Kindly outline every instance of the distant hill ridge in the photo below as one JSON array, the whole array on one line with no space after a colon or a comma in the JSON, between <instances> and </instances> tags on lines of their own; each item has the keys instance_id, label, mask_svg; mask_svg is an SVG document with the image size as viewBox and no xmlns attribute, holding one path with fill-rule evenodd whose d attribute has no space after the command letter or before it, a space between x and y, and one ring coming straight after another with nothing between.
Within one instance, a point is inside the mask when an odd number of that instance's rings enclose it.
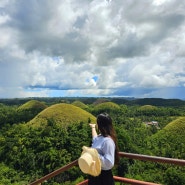
<instances>
[{"instance_id":1,"label":"distant hill ridge","mask_svg":"<svg viewBox=\"0 0 185 185\"><path fill-rule=\"evenodd\" d=\"M35 100L46 102L46 104L52 104L61 103L62 101L65 102L71 103L75 101L79 101L85 104L92 104L97 101L101 101L102 98L104 102L105 101L110 101L115 103L119 105L121 104L132 105L144 105L163 106L170 106L174 107L178 106L185 106L185 100L178 99L174 99L154 98L137 98L131 97L133 98L125 97L83 97L41 97L36 97L32 98L24 98L4 99L0 99L0 103L2 103L6 105L20 105L26 103L26 102L34 99Z\"/></svg>"},{"instance_id":2,"label":"distant hill ridge","mask_svg":"<svg viewBox=\"0 0 185 185\"><path fill-rule=\"evenodd\" d=\"M154 98L145 98L141 99L136 99L128 102L125 104L132 105L146 105L161 106L185 106L185 101L178 99L170 99Z\"/></svg>"}]
</instances>

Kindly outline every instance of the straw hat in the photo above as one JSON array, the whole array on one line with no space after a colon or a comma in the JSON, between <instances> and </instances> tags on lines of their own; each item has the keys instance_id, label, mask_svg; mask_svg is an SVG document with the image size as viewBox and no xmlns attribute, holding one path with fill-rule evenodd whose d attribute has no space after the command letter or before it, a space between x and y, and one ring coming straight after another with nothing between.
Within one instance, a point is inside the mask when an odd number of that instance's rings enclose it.
<instances>
[{"instance_id":1,"label":"straw hat","mask_svg":"<svg viewBox=\"0 0 185 185\"><path fill-rule=\"evenodd\" d=\"M82 147L83 151L80 158L78 159L78 163L80 168L83 173L92 175L93 176L98 176L101 172L101 162L99 156L99 155L96 149L84 146Z\"/></svg>"}]
</instances>

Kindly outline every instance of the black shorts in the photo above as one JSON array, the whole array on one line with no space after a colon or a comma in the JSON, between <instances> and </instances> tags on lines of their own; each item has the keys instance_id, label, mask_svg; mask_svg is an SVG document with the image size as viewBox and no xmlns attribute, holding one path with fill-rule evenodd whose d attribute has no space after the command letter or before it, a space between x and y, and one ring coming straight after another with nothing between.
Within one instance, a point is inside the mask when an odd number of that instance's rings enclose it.
<instances>
[{"instance_id":1,"label":"black shorts","mask_svg":"<svg viewBox=\"0 0 185 185\"><path fill-rule=\"evenodd\" d=\"M112 173L112 170L102 170L100 175L96 177L90 176L89 177L88 185L114 185L114 181Z\"/></svg>"}]
</instances>

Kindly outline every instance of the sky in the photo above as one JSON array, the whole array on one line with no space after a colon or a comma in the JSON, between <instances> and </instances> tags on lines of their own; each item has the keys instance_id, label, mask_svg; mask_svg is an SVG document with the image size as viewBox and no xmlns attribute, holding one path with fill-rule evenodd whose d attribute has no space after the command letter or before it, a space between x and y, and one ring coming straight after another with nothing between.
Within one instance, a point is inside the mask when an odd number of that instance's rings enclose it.
<instances>
[{"instance_id":1,"label":"sky","mask_svg":"<svg viewBox=\"0 0 185 185\"><path fill-rule=\"evenodd\" d=\"M185 0L92 0L31 0L27 1L23 0L0 0L0 98L48 97L120 97L181 99L185 99Z\"/></svg>"}]
</instances>

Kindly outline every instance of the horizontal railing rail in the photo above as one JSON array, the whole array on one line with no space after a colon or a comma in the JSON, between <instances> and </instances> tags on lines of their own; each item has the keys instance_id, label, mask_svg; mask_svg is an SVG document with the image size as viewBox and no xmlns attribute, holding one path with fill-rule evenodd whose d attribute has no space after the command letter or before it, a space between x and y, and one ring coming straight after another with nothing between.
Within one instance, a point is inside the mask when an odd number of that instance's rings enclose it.
<instances>
[{"instance_id":1,"label":"horizontal railing rail","mask_svg":"<svg viewBox=\"0 0 185 185\"><path fill-rule=\"evenodd\" d=\"M60 168L45 176L29 184L32 185L38 185L40 183L44 182L49 179L67 170L73 167L74 166L78 165L78 160L76 160L72 162L67 165L64 166Z\"/></svg>"},{"instance_id":2,"label":"horizontal railing rail","mask_svg":"<svg viewBox=\"0 0 185 185\"><path fill-rule=\"evenodd\" d=\"M161 185L159 184L154 183L143 181L137 180L126 178L114 176L113 177L116 182L120 182L133 185ZM84 181L77 184L78 185L88 185L88 180L84 180Z\"/></svg>"},{"instance_id":3,"label":"horizontal railing rail","mask_svg":"<svg viewBox=\"0 0 185 185\"><path fill-rule=\"evenodd\" d=\"M167 163L181 166L185 166L185 160L181 159L170 158L162 157L152 156L139 154L127 153L123 152L119 152L120 157L124 157L132 159L147 161L157 162L162 163Z\"/></svg>"},{"instance_id":4,"label":"horizontal railing rail","mask_svg":"<svg viewBox=\"0 0 185 185\"><path fill-rule=\"evenodd\" d=\"M185 160L181 159L167 158L163 157L159 157L146 155L137 154L121 152L119 153L120 157L125 157L131 159L141 160L146 161L150 161L155 162L172 164L181 166L185 166ZM29 184L30 185L38 185L55 176L73 167L74 166L78 165L78 160L76 160L64 166L43 177ZM139 181L137 180L120 177L114 176L115 181L129 183L127 184L143 185L147 185L145 184L152 185L156 185L158 184L143 181ZM82 182L77 185L84 185L88 184L88 180L86 180Z\"/></svg>"}]
</instances>

